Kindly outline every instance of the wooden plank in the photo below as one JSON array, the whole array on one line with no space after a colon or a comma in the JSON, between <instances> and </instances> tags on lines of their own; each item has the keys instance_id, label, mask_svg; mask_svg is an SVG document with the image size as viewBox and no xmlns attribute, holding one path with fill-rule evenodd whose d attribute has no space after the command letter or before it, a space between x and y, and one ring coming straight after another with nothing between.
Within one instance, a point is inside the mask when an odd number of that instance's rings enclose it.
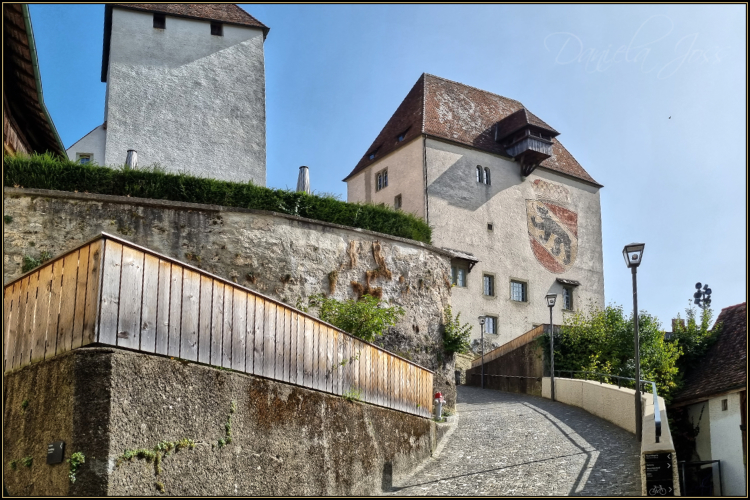
<instances>
[{"instance_id":1,"label":"wooden plank","mask_svg":"<svg viewBox=\"0 0 750 500\"><path fill-rule=\"evenodd\" d=\"M247 373L253 373L255 341L255 320L256 314L255 310L256 306L256 298L254 294L247 294L246 319L245 344L245 367L244 371Z\"/></svg>"},{"instance_id":2,"label":"wooden plank","mask_svg":"<svg viewBox=\"0 0 750 500\"><path fill-rule=\"evenodd\" d=\"M79 251L74 251L63 258L63 276L61 302L59 315L58 334L58 338L56 350L56 354L69 351L72 345L72 336L75 308L76 293L78 266L78 257ZM118 325L115 322L115 330Z\"/></svg>"},{"instance_id":3,"label":"wooden plank","mask_svg":"<svg viewBox=\"0 0 750 500\"><path fill-rule=\"evenodd\" d=\"M361 375L361 369L363 364L362 359L363 354L362 351L362 344L357 338L351 338L352 356L352 379L351 383L353 392L355 391L362 392Z\"/></svg>"},{"instance_id":4,"label":"wooden plank","mask_svg":"<svg viewBox=\"0 0 750 500\"><path fill-rule=\"evenodd\" d=\"M57 333L62 291L63 269L63 260L59 259L53 263L52 268L50 291L50 302L48 308L48 317L47 322L44 357L47 359L55 356L57 347Z\"/></svg>"},{"instance_id":5,"label":"wooden plank","mask_svg":"<svg viewBox=\"0 0 750 500\"><path fill-rule=\"evenodd\" d=\"M296 333L297 337L296 344L296 376L295 383L299 385L304 385L304 366L305 334L304 323L305 325L305 317L296 313L297 322L296 320Z\"/></svg>"},{"instance_id":6,"label":"wooden plank","mask_svg":"<svg viewBox=\"0 0 750 500\"><path fill-rule=\"evenodd\" d=\"M212 330L211 326L212 318L213 281L210 277L204 276L200 276L199 328L198 351L198 361L206 364L210 363L211 344L211 336Z\"/></svg>"},{"instance_id":7,"label":"wooden plank","mask_svg":"<svg viewBox=\"0 0 750 500\"><path fill-rule=\"evenodd\" d=\"M143 291L141 311L140 334L140 350L145 352L154 353L156 348L157 328L157 316L159 300L159 259L153 255L145 254L143 268Z\"/></svg>"},{"instance_id":8,"label":"wooden plank","mask_svg":"<svg viewBox=\"0 0 750 500\"><path fill-rule=\"evenodd\" d=\"M87 287L90 244L79 250L78 270L76 284L76 294L71 349L75 349L83 345L83 337Z\"/></svg>"},{"instance_id":9,"label":"wooden plank","mask_svg":"<svg viewBox=\"0 0 750 500\"><path fill-rule=\"evenodd\" d=\"M116 345L116 339L118 322L117 317L119 307L120 280L121 262L123 250L123 245L119 243L109 240L105 240L105 248L104 257L100 314L99 325L99 342L108 345Z\"/></svg>"},{"instance_id":10,"label":"wooden plank","mask_svg":"<svg viewBox=\"0 0 750 500\"><path fill-rule=\"evenodd\" d=\"M224 323L224 306L225 284L214 279L213 287L211 341L210 348L210 364L214 366L222 366L222 339Z\"/></svg>"},{"instance_id":11,"label":"wooden plank","mask_svg":"<svg viewBox=\"0 0 750 500\"><path fill-rule=\"evenodd\" d=\"M351 343L349 335L342 335L341 340L343 357L342 361L343 365L342 367L341 388L341 395L348 393L351 389L352 379L351 347Z\"/></svg>"},{"instance_id":12,"label":"wooden plank","mask_svg":"<svg viewBox=\"0 0 750 500\"><path fill-rule=\"evenodd\" d=\"M231 368L232 358L232 350L233 322L233 310L234 288L230 285L225 285L224 302L224 314L222 338L222 351L221 366L225 368Z\"/></svg>"},{"instance_id":13,"label":"wooden plank","mask_svg":"<svg viewBox=\"0 0 750 500\"><path fill-rule=\"evenodd\" d=\"M12 354L14 349L17 332L15 324L17 321L18 297L20 293L20 284L17 282L4 288L4 307L3 312L4 340L4 363L3 368L4 372L9 371L12 366Z\"/></svg>"},{"instance_id":14,"label":"wooden plank","mask_svg":"<svg viewBox=\"0 0 750 500\"><path fill-rule=\"evenodd\" d=\"M305 316L303 328L304 330L303 375L303 379L301 383L304 387L313 388L313 359L312 352L314 343L313 336L314 331L313 328L313 323L311 319Z\"/></svg>"},{"instance_id":15,"label":"wooden plank","mask_svg":"<svg viewBox=\"0 0 750 500\"><path fill-rule=\"evenodd\" d=\"M321 329L322 333L321 337L322 343L323 366L322 373L324 377L323 383L324 381L323 389L327 392L332 392L332 354L331 349L332 345L332 331L329 327L322 325Z\"/></svg>"},{"instance_id":16,"label":"wooden plank","mask_svg":"<svg viewBox=\"0 0 750 500\"><path fill-rule=\"evenodd\" d=\"M293 333L292 315L292 311L288 308L284 308L285 325L284 332L284 361L283 380L289 382L293 379L292 372L293 361L292 346Z\"/></svg>"},{"instance_id":17,"label":"wooden plank","mask_svg":"<svg viewBox=\"0 0 750 500\"><path fill-rule=\"evenodd\" d=\"M166 355L168 352L169 336L170 318L170 299L172 279L171 274L171 264L169 261L159 260L158 284L157 299L157 320L155 346L154 353Z\"/></svg>"},{"instance_id":18,"label":"wooden plank","mask_svg":"<svg viewBox=\"0 0 750 500\"><path fill-rule=\"evenodd\" d=\"M316 322L314 329L315 333L314 337L315 341L314 348L314 388L318 390L325 390L325 349L324 347L326 338L324 328L319 322Z\"/></svg>"},{"instance_id":19,"label":"wooden plank","mask_svg":"<svg viewBox=\"0 0 750 500\"><path fill-rule=\"evenodd\" d=\"M263 340L264 338L263 357L263 376L270 378L274 378L275 358L275 345L276 323L276 304L269 301L265 303Z\"/></svg>"},{"instance_id":20,"label":"wooden plank","mask_svg":"<svg viewBox=\"0 0 750 500\"><path fill-rule=\"evenodd\" d=\"M183 267L173 263L171 265L171 275L169 309L169 319L167 353L170 357L179 357L180 346L182 305Z\"/></svg>"},{"instance_id":21,"label":"wooden plank","mask_svg":"<svg viewBox=\"0 0 750 500\"><path fill-rule=\"evenodd\" d=\"M24 327L26 318L25 313L29 278L28 276L17 282L19 287L17 302L17 318L14 323L15 331L12 337L13 347L9 354L10 363L9 361L10 370L18 368L21 357L20 352L22 349Z\"/></svg>"},{"instance_id":22,"label":"wooden plank","mask_svg":"<svg viewBox=\"0 0 750 500\"><path fill-rule=\"evenodd\" d=\"M140 346L140 323L143 283L143 267L144 253L128 246L124 246L122 254L121 281L116 345L127 348L136 349ZM65 279L69 278L66 272Z\"/></svg>"},{"instance_id":23,"label":"wooden plank","mask_svg":"<svg viewBox=\"0 0 750 500\"><path fill-rule=\"evenodd\" d=\"M258 375L263 375L264 371L263 361L265 321L265 301L259 297L255 297L255 321L253 345L253 369L252 373Z\"/></svg>"},{"instance_id":24,"label":"wooden plank","mask_svg":"<svg viewBox=\"0 0 750 500\"><path fill-rule=\"evenodd\" d=\"M274 359L274 372L273 377L277 380L284 380L284 376L283 372L284 368L284 332L286 327L284 307L280 305L276 305L276 329L274 337L275 354Z\"/></svg>"},{"instance_id":25,"label":"wooden plank","mask_svg":"<svg viewBox=\"0 0 750 500\"><path fill-rule=\"evenodd\" d=\"M50 289L52 280L52 265L48 265L40 269L37 288L37 310L36 308L34 327L30 339L30 361L35 362L44 359L46 347L46 339L49 316Z\"/></svg>"},{"instance_id":26,"label":"wooden plank","mask_svg":"<svg viewBox=\"0 0 750 500\"><path fill-rule=\"evenodd\" d=\"M97 341L101 283L101 270L103 262L103 240L99 240L89 244L89 252L88 273L86 292L86 299L83 323L82 341L82 345L87 345Z\"/></svg>"},{"instance_id":27,"label":"wooden plank","mask_svg":"<svg viewBox=\"0 0 750 500\"><path fill-rule=\"evenodd\" d=\"M182 297L182 311L179 358L194 361L198 361L199 312L200 314L200 274L194 271L185 268L183 274Z\"/></svg>"},{"instance_id":28,"label":"wooden plank","mask_svg":"<svg viewBox=\"0 0 750 500\"><path fill-rule=\"evenodd\" d=\"M26 314L28 317L25 329L26 331L24 341L25 346L23 363L28 365L31 361L33 343L32 342L37 321L36 313L37 313L40 270L30 275Z\"/></svg>"},{"instance_id":29,"label":"wooden plank","mask_svg":"<svg viewBox=\"0 0 750 500\"><path fill-rule=\"evenodd\" d=\"M14 358L14 368L25 366L28 361L28 344L29 346L28 335L29 326L33 321L33 317L31 313L33 309L34 301L29 299L31 286L31 274L22 280L19 314L19 327Z\"/></svg>"},{"instance_id":30,"label":"wooden plank","mask_svg":"<svg viewBox=\"0 0 750 500\"><path fill-rule=\"evenodd\" d=\"M246 321L247 309L247 293L239 288L235 288L233 302L232 355L231 366L233 370L245 371L245 349L246 331L247 325Z\"/></svg>"},{"instance_id":31,"label":"wooden plank","mask_svg":"<svg viewBox=\"0 0 750 500\"><path fill-rule=\"evenodd\" d=\"M336 333L336 350L337 354L335 362L336 362L336 390L335 394L339 395L343 394L344 370L345 366L344 362L345 358L344 353L344 340L346 335L338 331Z\"/></svg>"},{"instance_id":32,"label":"wooden plank","mask_svg":"<svg viewBox=\"0 0 750 500\"><path fill-rule=\"evenodd\" d=\"M298 378L297 374L298 358L297 344L298 340L299 316L296 312L290 310L290 326L289 333L290 331L289 370L289 383L297 383Z\"/></svg>"}]
</instances>

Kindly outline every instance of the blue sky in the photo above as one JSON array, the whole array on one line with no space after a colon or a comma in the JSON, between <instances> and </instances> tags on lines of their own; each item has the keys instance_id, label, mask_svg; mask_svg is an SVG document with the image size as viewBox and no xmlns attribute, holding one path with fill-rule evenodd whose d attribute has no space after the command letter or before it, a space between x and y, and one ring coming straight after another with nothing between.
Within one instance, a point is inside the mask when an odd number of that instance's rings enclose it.
<instances>
[{"instance_id":1,"label":"blue sky","mask_svg":"<svg viewBox=\"0 0 750 500\"><path fill-rule=\"evenodd\" d=\"M242 5L250 13L272 29L265 43L267 107L267 175L269 187L294 188L299 165L309 165L313 190L346 196L345 178L421 74L427 72L521 101L526 107L562 133L558 138L603 188L601 192L603 227L605 292L607 302L632 310L631 276L620 254L625 243L646 242L643 264L638 271L639 307L657 316L668 330L671 317L684 311L698 281L712 286L714 311L746 300L747 210L746 5L468 5ZM30 5L46 104L66 148L103 121L105 84L100 82L104 6L100 5Z\"/></svg>"}]
</instances>

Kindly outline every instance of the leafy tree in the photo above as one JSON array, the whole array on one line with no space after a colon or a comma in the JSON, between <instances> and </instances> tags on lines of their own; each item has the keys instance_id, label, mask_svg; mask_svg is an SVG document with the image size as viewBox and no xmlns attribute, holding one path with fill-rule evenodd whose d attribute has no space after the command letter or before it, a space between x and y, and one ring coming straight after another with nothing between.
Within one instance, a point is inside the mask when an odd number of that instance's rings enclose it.
<instances>
[{"instance_id":1,"label":"leafy tree","mask_svg":"<svg viewBox=\"0 0 750 500\"><path fill-rule=\"evenodd\" d=\"M472 326L467 323L461 325L460 320L460 312L453 318L451 306L447 306L444 312L444 326L443 341L444 349L448 354L457 353L465 353L470 351L470 337Z\"/></svg>"},{"instance_id":2,"label":"leafy tree","mask_svg":"<svg viewBox=\"0 0 750 500\"><path fill-rule=\"evenodd\" d=\"M378 298L364 294L360 300L349 299L342 302L318 293L310 297L309 302L310 306L319 308L318 317L323 320L355 336L369 342L374 341L376 337L381 336L388 327L395 325L400 318L405 314L403 308L396 306L382 306Z\"/></svg>"},{"instance_id":3,"label":"leafy tree","mask_svg":"<svg viewBox=\"0 0 750 500\"><path fill-rule=\"evenodd\" d=\"M693 368L706 352L711 345L716 341L721 330L721 324L716 324L712 331L710 327L713 316L713 311L709 308L701 309L700 318L696 318L696 309L691 305L685 309L686 317L685 325L683 327L680 315L678 313L673 330L674 330L670 341L679 344L683 351L683 355L678 362L678 366L683 375Z\"/></svg>"}]
</instances>

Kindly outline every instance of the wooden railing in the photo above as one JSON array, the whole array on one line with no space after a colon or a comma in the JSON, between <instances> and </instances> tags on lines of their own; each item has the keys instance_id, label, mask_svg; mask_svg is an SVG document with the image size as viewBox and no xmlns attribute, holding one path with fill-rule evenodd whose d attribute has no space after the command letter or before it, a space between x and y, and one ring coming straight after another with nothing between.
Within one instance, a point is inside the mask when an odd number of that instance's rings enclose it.
<instances>
[{"instance_id":1,"label":"wooden railing","mask_svg":"<svg viewBox=\"0 0 750 500\"><path fill-rule=\"evenodd\" d=\"M431 415L433 378L431 371L365 342L307 314L224 279L103 232L99 237L23 275L4 287L4 373L89 344L102 344L184 359L244 372L333 394L353 397L365 402L426 417Z\"/></svg>"},{"instance_id":2,"label":"wooden railing","mask_svg":"<svg viewBox=\"0 0 750 500\"><path fill-rule=\"evenodd\" d=\"M484 354L484 363L486 364L495 359L526 344L535 338L541 336L544 332L548 325L541 325L506 343L489 352ZM481 366L482 362L481 356L474 359L471 366L473 368Z\"/></svg>"}]
</instances>

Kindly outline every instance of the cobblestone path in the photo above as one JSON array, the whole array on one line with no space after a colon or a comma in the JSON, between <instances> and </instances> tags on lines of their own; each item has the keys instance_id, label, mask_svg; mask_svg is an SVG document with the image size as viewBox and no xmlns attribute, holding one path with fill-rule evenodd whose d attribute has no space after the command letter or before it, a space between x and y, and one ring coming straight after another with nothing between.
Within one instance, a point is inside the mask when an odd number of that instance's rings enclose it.
<instances>
[{"instance_id":1,"label":"cobblestone path","mask_svg":"<svg viewBox=\"0 0 750 500\"><path fill-rule=\"evenodd\" d=\"M440 496L457 495L558 496L569 495L602 496L640 495L639 454L640 448L634 435L581 409L534 396L459 386L457 407L459 419L452 433L444 438L444 446L403 481L395 481L389 495L415 495Z\"/></svg>"}]
</instances>

